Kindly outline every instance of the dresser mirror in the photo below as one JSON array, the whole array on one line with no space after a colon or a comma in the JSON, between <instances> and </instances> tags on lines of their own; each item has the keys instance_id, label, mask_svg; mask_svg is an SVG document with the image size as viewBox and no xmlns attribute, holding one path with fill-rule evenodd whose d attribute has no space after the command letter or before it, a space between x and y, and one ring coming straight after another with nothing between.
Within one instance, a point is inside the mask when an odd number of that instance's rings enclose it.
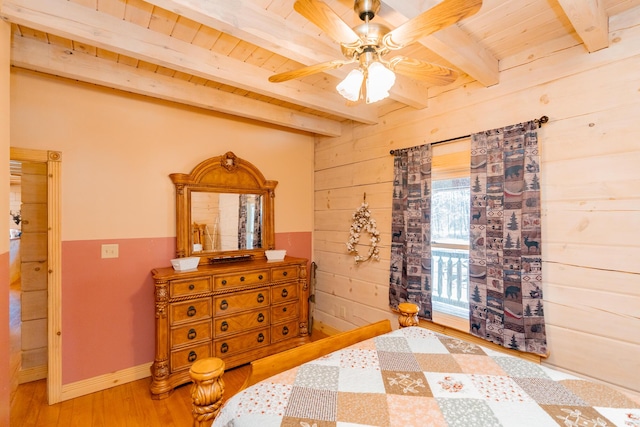
<instances>
[{"instance_id":1,"label":"dresser mirror","mask_svg":"<svg viewBox=\"0 0 640 427\"><path fill-rule=\"evenodd\" d=\"M258 256L263 257L264 251L275 247L274 228L274 190L278 181L266 180L261 172L253 164L236 156L231 151L223 155L210 158L198 164L189 174L176 173L169 175L176 188L176 217L177 257L200 256L200 264L237 260Z\"/></svg>"}]
</instances>

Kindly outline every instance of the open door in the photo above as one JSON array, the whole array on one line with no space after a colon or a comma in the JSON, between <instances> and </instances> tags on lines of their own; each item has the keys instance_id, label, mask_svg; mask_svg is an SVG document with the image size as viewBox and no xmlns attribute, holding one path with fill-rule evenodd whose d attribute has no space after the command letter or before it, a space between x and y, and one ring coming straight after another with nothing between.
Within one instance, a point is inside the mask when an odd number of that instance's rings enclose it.
<instances>
[{"instance_id":1,"label":"open door","mask_svg":"<svg viewBox=\"0 0 640 427\"><path fill-rule=\"evenodd\" d=\"M47 377L47 362L48 358L47 341L48 248L47 215L47 163L24 161L22 165L21 186L21 202L22 233L20 237L20 251L21 267L20 271L21 293L21 367L19 375L20 383L30 382Z\"/></svg>"},{"instance_id":2,"label":"open door","mask_svg":"<svg viewBox=\"0 0 640 427\"><path fill-rule=\"evenodd\" d=\"M42 336L42 329L33 340L29 353L37 364L37 358L46 359L46 368L38 368L30 372L37 377L43 372L47 379L47 391L49 404L61 402L62 384L62 327L61 304L61 152L25 149L10 147L10 159L29 165L29 174L25 181L33 181L33 188L23 191L22 198L23 221L22 232L26 239L21 242L22 273L25 286L34 292L23 304L23 319L32 318L38 322L46 325L46 340ZM46 319L39 318L44 301L46 297ZM25 329L23 324L23 350ZM23 357L23 370L28 367L24 364L25 360ZM41 203L44 197L46 203Z\"/></svg>"}]
</instances>

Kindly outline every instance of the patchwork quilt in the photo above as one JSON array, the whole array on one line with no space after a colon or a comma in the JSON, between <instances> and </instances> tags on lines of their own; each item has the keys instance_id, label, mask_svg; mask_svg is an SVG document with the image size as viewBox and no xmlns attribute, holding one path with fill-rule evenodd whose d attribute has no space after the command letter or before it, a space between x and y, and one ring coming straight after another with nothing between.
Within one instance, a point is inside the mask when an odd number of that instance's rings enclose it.
<instances>
[{"instance_id":1,"label":"patchwork quilt","mask_svg":"<svg viewBox=\"0 0 640 427\"><path fill-rule=\"evenodd\" d=\"M640 403L614 389L511 356L418 327L409 327L367 340L269 378L235 395L225 403L213 425L217 427L253 427L288 426L305 427L346 426L449 426L472 427L506 426L529 427L556 426L596 427L607 426L640 427Z\"/></svg>"}]
</instances>

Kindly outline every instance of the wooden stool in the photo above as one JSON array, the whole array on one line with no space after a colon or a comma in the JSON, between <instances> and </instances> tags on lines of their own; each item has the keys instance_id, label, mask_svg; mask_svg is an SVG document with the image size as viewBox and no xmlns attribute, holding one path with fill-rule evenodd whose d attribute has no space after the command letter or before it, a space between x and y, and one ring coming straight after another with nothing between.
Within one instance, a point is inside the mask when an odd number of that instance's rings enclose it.
<instances>
[{"instance_id":1,"label":"wooden stool","mask_svg":"<svg viewBox=\"0 0 640 427\"><path fill-rule=\"evenodd\" d=\"M224 361L218 358L210 357L196 361L192 364L189 373L193 382L191 390L192 404L192 414L194 418L193 427L210 427L222 404L222 400L224 391L224 383L222 377L225 366Z\"/></svg>"},{"instance_id":2,"label":"wooden stool","mask_svg":"<svg viewBox=\"0 0 640 427\"><path fill-rule=\"evenodd\" d=\"M412 326L418 326L419 324L417 314L420 308L415 304L406 302L398 305L398 309L400 313L398 320L401 328Z\"/></svg>"}]
</instances>

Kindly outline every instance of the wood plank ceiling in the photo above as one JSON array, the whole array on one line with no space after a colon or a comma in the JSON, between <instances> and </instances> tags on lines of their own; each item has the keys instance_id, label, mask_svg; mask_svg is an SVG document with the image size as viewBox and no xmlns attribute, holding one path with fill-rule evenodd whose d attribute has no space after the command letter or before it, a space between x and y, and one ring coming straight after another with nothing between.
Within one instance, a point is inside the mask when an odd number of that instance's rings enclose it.
<instances>
[{"instance_id":1,"label":"wood plank ceiling","mask_svg":"<svg viewBox=\"0 0 640 427\"><path fill-rule=\"evenodd\" d=\"M11 66L19 67L261 121L317 134L335 136L340 135L341 121L350 120L365 123L376 123L380 108L427 108L429 95L473 81L487 87L500 83L501 60L520 54L533 52L536 46L555 42L564 48L583 43L585 54L608 47L608 21L610 17L640 6L640 0L486 0L477 14L403 49L400 53L456 69L461 76L448 87L436 87L399 76L389 99L375 104L349 103L336 93L335 86L353 66L276 84L268 82L269 75L342 57L339 45L293 9L293 0L1 0L0 17L13 24ZM436 0L382 0L381 10L374 20L393 28L440 2ZM350 27L361 23L353 11L353 0L324 0Z\"/></svg>"}]
</instances>

